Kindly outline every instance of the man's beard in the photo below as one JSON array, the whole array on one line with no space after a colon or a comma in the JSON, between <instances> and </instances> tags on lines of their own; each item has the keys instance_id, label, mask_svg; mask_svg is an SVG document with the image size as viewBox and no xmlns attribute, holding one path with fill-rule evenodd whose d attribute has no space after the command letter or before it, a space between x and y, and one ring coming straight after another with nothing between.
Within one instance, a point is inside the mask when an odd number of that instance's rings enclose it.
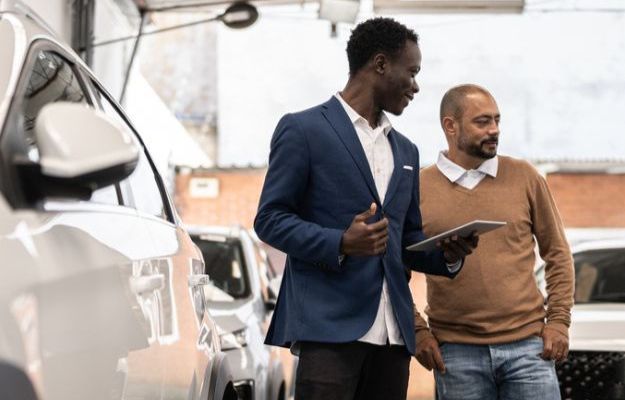
<instances>
[{"instance_id":1,"label":"man's beard","mask_svg":"<svg viewBox=\"0 0 625 400\"><path fill-rule=\"evenodd\" d=\"M483 145L487 142L493 141L492 137L483 140L478 144L471 143L466 140L466 135L461 135L459 139L458 145L459 149L469 155L483 159L491 159L497 155L497 148L492 153L482 150ZM494 139L495 142L499 139Z\"/></svg>"}]
</instances>

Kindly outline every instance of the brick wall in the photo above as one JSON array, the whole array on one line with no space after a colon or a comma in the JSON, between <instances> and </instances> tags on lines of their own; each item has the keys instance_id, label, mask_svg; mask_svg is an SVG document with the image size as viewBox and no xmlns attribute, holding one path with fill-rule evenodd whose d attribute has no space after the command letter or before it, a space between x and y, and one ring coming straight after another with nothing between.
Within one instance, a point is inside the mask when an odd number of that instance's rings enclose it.
<instances>
[{"instance_id":1,"label":"brick wall","mask_svg":"<svg viewBox=\"0 0 625 400\"><path fill-rule=\"evenodd\" d=\"M238 224L248 227L252 226L265 173L265 169L242 169L234 170L197 171L190 174L178 174L176 180L176 205L185 223L217 225L227 225ZM561 214L566 227L625 227L625 174L592 174L554 173L547 175L547 180ZM219 195L215 198L191 198L189 191L189 182L192 177L215 177L219 183Z\"/></svg>"},{"instance_id":2,"label":"brick wall","mask_svg":"<svg viewBox=\"0 0 625 400\"><path fill-rule=\"evenodd\" d=\"M605 174L555 173L547 175L547 181L555 199L565 226L569 228L596 227L625 227L625 174Z\"/></svg>"},{"instance_id":3,"label":"brick wall","mask_svg":"<svg viewBox=\"0 0 625 400\"><path fill-rule=\"evenodd\" d=\"M190 224L217 225L241 225L248 228L252 227L265 174L265 169L237 169L235 170L219 170L197 171L187 174L177 174L176 179L176 191L175 202L179 213L185 223ZM218 196L214 198L195 198L191 196L189 185L191 179L196 177L203 178L215 178L219 185Z\"/></svg>"}]
</instances>

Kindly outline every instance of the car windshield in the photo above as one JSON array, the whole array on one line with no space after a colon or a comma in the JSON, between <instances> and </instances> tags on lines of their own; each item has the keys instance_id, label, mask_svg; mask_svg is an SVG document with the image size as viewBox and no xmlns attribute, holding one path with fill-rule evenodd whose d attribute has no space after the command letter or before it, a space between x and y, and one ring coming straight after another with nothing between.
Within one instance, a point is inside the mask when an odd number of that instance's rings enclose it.
<instances>
[{"instance_id":1,"label":"car windshield","mask_svg":"<svg viewBox=\"0 0 625 400\"><path fill-rule=\"evenodd\" d=\"M574 255L576 277L575 300L576 303L611 302L625 302L625 248L619 248L617 249L606 249L587 251L578 253Z\"/></svg>"},{"instance_id":2,"label":"car windshield","mask_svg":"<svg viewBox=\"0 0 625 400\"><path fill-rule=\"evenodd\" d=\"M240 242L232 239L210 240L203 236L194 236L193 239L203 253L206 271L215 287L228 296L216 296L211 300L218 301L230 301L247 297L250 293L248 279Z\"/></svg>"}]
</instances>

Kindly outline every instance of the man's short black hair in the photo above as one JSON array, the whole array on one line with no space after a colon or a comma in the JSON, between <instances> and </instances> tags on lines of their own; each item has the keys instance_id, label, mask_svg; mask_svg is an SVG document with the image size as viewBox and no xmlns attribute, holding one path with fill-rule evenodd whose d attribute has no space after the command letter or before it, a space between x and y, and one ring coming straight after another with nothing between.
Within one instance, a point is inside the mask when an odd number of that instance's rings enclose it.
<instances>
[{"instance_id":1,"label":"man's short black hair","mask_svg":"<svg viewBox=\"0 0 625 400\"><path fill-rule=\"evenodd\" d=\"M383 53L391 57L397 56L403 49L408 40L412 41L418 44L418 35L412 30L393 19L389 18L378 17L363 22L357 25L354 29L347 44L347 54L348 58L350 75L354 75L357 72L377 53Z\"/></svg>"}]
</instances>

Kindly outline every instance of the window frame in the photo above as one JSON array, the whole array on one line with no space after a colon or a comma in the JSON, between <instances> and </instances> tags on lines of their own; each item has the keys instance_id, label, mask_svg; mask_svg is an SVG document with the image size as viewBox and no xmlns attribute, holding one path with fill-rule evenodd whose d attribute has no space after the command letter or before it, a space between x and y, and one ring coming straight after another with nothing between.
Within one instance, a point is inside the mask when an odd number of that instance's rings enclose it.
<instances>
[{"instance_id":1,"label":"window frame","mask_svg":"<svg viewBox=\"0 0 625 400\"><path fill-rule=\"evenodd\" d=\"M16 133L7 132L15 123L15 119L23 106L23 101L38 54L42 52L53 53L63 59L71 69L85 98L85 104L95 110L99 109L82 73L83 66L76 62L76 57L61 46L53 41L46 38L38 38L30 42L24 56L15 88L11 94L11 98L4 123L0 128L0 191L11 206L16 209L34 209L42 211L53 211L55 206L49 206L47 201L32 203L27 201L24 194L24 186L7 152L5 141L9 140L8 136ZM77 209L92 208L92 207L109 209L121 206L118 195L117 204L98 203L87 200L78 200L72 199L66 203L75 204ZM50 200L50 204L59 204L59 199ZM61 207L65 210L73 207Z\"/></svg>"},{"instance_id":2,"label":"window frame","mask_svg":"<svg viewBox=\"0 0 625 400\"><path fill-rule=\"evenodd\" d=\"M104 96L132 132L140 145L142 151L146 158L154 176L154 179L164 207L164 212L165 216L161 218L137 209L134 205L128 203L122 194L121 188L118 187L118 195L121 201L121 205L135 210L143 216L147 216L156 220L165 221L175 225L176 221L174 210L160 173L156 167L148 150L142 138L128 117L123 109L113 97L89 70L83 69L82 72L89 83L87 85L97 92L92 94L94 102L99 110L106 113L104 106L99 100L98 93Z\"/></svg>"}]
</instances>

